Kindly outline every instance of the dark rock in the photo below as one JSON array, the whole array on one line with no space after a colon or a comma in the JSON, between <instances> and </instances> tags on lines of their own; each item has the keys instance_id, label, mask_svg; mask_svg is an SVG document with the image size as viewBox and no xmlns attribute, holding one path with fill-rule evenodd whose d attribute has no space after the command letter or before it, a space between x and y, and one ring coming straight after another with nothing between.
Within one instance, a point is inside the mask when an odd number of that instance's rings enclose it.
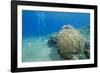
<instances>
[{"instance_id":1,"label":"dark rock","mask_svg":"<svg viewBox=\"0 0 100 73\"><path fill-rule=\"evenodd\" d=\"M89 60L90 56L90 50L89 49L85 49L84 52L86 56L86 58L88 58Z\"/></svg>"},{"instance_id":2,"label":"dark rock","mask_svg":"<svg viewBox=\"0 0 100 73\"><path fill-rule=\"evenodd\" d=\"M86 58L90 58L90 41L86 41L85 43L85 47L84 52L86 56Z\"/></svg>"},{"instance_id":3,"label":"dark rock","mask_svg":"<svg viewBox=\"0 0 100 73\"><path fill-rule=\"evenodd\" d=\"M86 41L85 43L85 47L86 49L90 49L90 41Z\"/></svg>"},{"instance_id":4,"label":"dark rock","mask_svg":"<svg viewBox=\"0 0 100 73\"><path fill-rule=\"evenodd\" d=\"M57 44L56 39L56 33L52 34L54 35L49 36L48 41L48 43L49 47L53 47L56 46L56 42Z\"/></svg>"}]
</instances>

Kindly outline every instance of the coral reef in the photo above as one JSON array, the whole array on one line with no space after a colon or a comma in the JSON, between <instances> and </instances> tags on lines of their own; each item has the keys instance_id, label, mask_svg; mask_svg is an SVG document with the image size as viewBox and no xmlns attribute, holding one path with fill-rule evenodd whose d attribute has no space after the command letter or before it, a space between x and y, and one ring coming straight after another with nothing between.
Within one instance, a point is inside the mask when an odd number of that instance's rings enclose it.
<instances>
[{"instance_id":1,"label":"coral reef","mask_svg":"<svg viewBox=\"0 0 100 73\"><path fill-rule=\"evenodd\" d=\"M83 25L82 28L80 28L81 35L84 36L85 40L85 44L84 53L86 56L86 58L90 58L90 26L88 25Z\"/></svg>"},{"instance_id":2,"label":"coral reef","mask_svg":"<svg viewBox=\"0 0 100 73\"><path fill-rule=\"evenodd\" d=\"M73 59L77 58L79 57L75 57L75 54L79 54L77 53L85 51L84 50L85 42L84 38L83 38L78 30L69 25L65 25L62 27L64 27L58 34L56 37L57 37L57 47L60 52L65 58L70 59L75 58Z\"/></svg>"},{"instance_id":3,"label":"coral reef","mask_svg":"<svg viewBox=\"0 0 100 73\"><path fill-rule=\"evenodd\" d=\"M74 60L79 59L83 59L90 58L90 44L89 40L86 39L79 30L75 29L73 26L69 25L65 25L61 27L60 31L53 34L49 37L48 42L49 46L52 46L57 48L59 53L61 54L61 56L68 60L69 59L73 59Z\"/></svg>"},{"instance_id":4,"label":"coral reef","mask_svg":"<svg viewBox=\"0 0 100 73\"><path fill-rule=\"evenodd\" d=\"M88 40L90 39L90 26L84 26L86 25L82 26L82 28L80 28L80 31L83 36L85 36L85 39Z\"/></svg>"},{"instance_id":5,"label":"coral reef","mask_svg":"<svg viewBox=\"0 0 100 73\"><path fill-rule=\"evenodd\" d=\"M85 43L85 47L84 52L86 56L86 58L90 58L90 41L88 39Z\"/></svg>"}]
</instances>

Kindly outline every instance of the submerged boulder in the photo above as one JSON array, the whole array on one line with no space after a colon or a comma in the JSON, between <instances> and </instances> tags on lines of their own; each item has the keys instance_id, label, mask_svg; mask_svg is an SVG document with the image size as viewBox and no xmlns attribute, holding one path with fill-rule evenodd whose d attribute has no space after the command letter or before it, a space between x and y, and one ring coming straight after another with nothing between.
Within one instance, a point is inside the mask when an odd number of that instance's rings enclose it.
<instances>
[{"instance_id":1,"label":"submerged boulder","mask_svg":"<svg viewBox=\"0 0 100 73\"><path fill-rule=\"evenodd\" d=\"M67 59L78 59L77 55L74 54L77 54L84 51L85 43L85 39L84 41L83 35L82 37L80 31L76 29L70 25L63 25L65 26L61 27L61 29L56 36L56 44L59 51L61 55Z\"/></svg>"}]
</instances>

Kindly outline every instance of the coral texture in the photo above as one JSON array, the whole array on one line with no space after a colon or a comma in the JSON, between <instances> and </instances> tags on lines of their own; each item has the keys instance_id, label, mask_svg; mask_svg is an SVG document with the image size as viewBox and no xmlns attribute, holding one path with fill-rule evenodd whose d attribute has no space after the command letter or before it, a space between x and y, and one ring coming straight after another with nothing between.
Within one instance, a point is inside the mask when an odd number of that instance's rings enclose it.
<instances>
[{"instance_id":1,"label":"coral texture","mask_svg":"<svg viewBox=\"0 0 100 73\"><path fill-rule=\"evenodd\" d=\"M65 25L63 27L65 28L61 29L61 31L57 34L56 38L57 36L56 40L57 44L57 47L60 52L60 54L61 54L67 59L77 58L76 59L78 58L74 56L76 55L74 54L77 54L84 51L85 44L85 40L84 39L82 35L81 37L80 31L76 30L78 29L72 28L72 26L68 25L69 26Z\"/></svg>"}]
</instances>

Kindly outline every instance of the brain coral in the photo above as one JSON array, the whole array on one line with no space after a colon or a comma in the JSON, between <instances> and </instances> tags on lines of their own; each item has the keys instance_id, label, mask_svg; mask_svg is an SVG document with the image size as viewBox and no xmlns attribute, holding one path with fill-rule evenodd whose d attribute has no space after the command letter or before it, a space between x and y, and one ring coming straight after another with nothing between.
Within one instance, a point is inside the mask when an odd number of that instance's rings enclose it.
<instances>
[{"instance_id":1,"label":"brain coral","mask_svg":"<svg viewBox=\"0 0 100 73\"><path fill-rule=\"evenodd\" d=\"M77 54L83 51L84 50L85 42L83 38L80 33L80 31L76 30L78 29L72 28L72 25L70 29L69 25L68 24L68 28L63 27L65 28L61 30L57 35L57 47L60 52L60 54L62 54L65 58L70 59L72 59L75 53L76 54ZM66 25L66 27L67 27L67 26Z\"/></svg>"}]
</instances>

